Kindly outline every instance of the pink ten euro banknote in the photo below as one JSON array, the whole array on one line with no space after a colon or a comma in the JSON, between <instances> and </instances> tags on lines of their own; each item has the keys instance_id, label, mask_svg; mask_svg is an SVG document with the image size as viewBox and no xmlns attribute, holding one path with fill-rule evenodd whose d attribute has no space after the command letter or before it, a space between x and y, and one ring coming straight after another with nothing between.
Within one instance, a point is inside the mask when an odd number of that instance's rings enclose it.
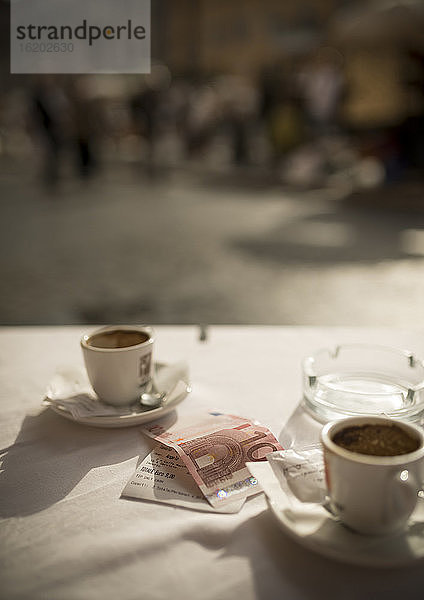
<instances>
[{"instance_id":1,"label":"pink ten euro banknote","mask_svg":"<svg viewBox=\"0 0 424 600\"><path fill-rule=\"evenodd\" d=\"M158 441L175 449L182 459L205 497L213 507L258 493L261 489L257 481L247 469L245 463L265 460L268 453L283 449L276 438L267 428L241 417L211 411L194 415L182 417L175 423L166 418L145 425L142 429L146 434Z\"/></svg>"}]
</instances>

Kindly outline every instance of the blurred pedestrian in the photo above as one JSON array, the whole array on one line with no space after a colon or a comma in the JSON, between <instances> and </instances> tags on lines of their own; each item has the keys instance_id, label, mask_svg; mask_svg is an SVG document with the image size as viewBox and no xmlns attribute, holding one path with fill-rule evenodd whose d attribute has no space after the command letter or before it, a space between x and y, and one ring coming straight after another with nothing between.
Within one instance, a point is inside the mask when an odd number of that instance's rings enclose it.
<instances>
[{"instance_id":1,"label":"blurred pedestrian","mask_svg":"<svg viewBox=\"0 0 424 600\"><path fill-rule=\"evenodd\" d=\"M263 73L260 83L261 95L261 113L264 123L265 131L270 145L271 155L271 166L278 169L289 153L304 141L304 122L299 99L296 95L293 82L282 65L277 65L271 70Z\"/></svg>"},{"instance_id":2,"label":"blurred pedestrian","mask_svg":"<svg viewBox=\"0 0 424 600\"><path fill-rule=\"evenodd\" d=\"M222 114L223 122L227 125L230 140L231 152L233 163L237 165L249 164L251 154L250 141L250 132L254 122L258 119L259 103L257 91L251 83L246 79L240 76L229 75L219 77L217 84L218 96Z\"/></svg>"},{"instance_id":3,"label":"blurred pedestrian","mask_svg":"<svg viewBox=\"0 0 424 600\"><path fill-rule=\"evenodd\" d=\"M313 134L318 137L333 133L337 125L339 108L344 86L342 70L342 56L336 49L324 47L320 49L309 64L300 72L298 81L299 89L307 119Z\"/></svg>"},{"instance_id":4,"label":"blurred pedestrian","mask_svg":"<svg viewBox=\"0 0 424 600\"><path fill-rule=\"evenodd\" d=\"M98 167L99 162L97 145L99 134L102 128L102 117L99 105L95 97L91 92L89 82L86 78L78 78L68 80L67 92L70 106L72 147L75 158L77 173L82 179L86 179L92 176Z\"/></svg>"},{"instance_id":5,"label":"blurred pedestrian","mask_svg":"<svg viewBox=\"0 0 424 600\"><path fill-rule=\"evenodd\" d=\"M69 103L62 87L55 76L44 75L37 78L30 94L30 120L36 135L41 141L43 152L42 178L47 186L55 186L59 180L60 168L64 152L68 126Z\"/></svg>"},{"instance_id":6,"label":"blurred pedestrian","mask_svg":"<svg viewBox=\"0 0 424 600\"><path fill-rule=\"evenodd\" d=\"M165 90L169 88L171 79L169 69L164 65L159 64L153 66L150 75L145 76L141 81L139 88L130 100L129 106L135 132L146 144L145 161L145 165L146 173L152 178L155 174L155 163L157 142L160 132L160 110Z\"/></svg>"}]
</instances>

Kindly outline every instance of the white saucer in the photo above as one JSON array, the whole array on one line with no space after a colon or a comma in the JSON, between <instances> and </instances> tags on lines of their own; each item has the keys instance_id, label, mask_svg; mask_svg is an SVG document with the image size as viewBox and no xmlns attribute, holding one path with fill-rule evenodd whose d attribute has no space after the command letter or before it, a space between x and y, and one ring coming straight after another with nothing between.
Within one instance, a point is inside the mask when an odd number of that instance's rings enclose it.
<instances>
[{"instance_id":1,"label":"white saucer","mask_svg":"<svg viewBox=\"0 0 424 600\"><path fill-rule=\"evenodd\" d=\"M325 509L321 505L312 503L293 503L281 487L268 462L249 463L249 469L263 487L267 497L269 507L281 529L302 545L313 551L342 562L371 567L390 567L407 565L424 559L424 500L420 499L405 532L389 536L367 536L355 533L344 526Z\"/></svg>"},{"instance_id":2,"label":"white saucer","mask_svg":"<svg viewBox=\"0 0 424 600\"><path fill-rule=\"evenodd\" d=\"M186 397L191 391L191 387L187 381L180 381L178 385L164 406L148 410L133 405L130 407L122 407L123 414L116 414L85 416L75 416L68 410L59 404L50 401L49 395L53 398L59 395L54 386L54 380L47 386L50 391L45 398L44 404L48 405L55 413L69 420L85 425L106 428L118 428L134 426L146 423L162 417L175 409ZM71 397L72 393L85 394L90 397L92 401L97 399L82 370L70 369L69 372L70 377L69 388L63 387L63 374L61 382L62 389L59 391L62 393L68 392ZM168 366L161 363L155 363L155 370L157 371ZM120 408L115 409L119 412Z\"/></svg>"}]
</instances>

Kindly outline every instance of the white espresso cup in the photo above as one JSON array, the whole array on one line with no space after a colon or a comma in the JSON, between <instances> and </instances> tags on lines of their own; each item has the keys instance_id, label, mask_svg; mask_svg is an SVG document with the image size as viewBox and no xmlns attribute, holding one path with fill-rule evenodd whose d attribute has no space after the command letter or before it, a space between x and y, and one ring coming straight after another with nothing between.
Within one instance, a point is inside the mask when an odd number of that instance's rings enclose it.
<instances>
[{"instance_id":1,"label":"white espresso cup","mask_svg":"<svg viewBox=\"0 0 424 600\"><path fill-rule=\"evenodd\" d=\"M323 446L325 470L329 497L332 509L344 524L360 533L372 535L390 534L402 530L405 526L418 501L418 493L422 487L424 463L424 433L421 428L413 424L384 417L363 416L348 418L328 423L321 431L321 441ZM387 445L383 445L381 427L399 427L410 439L411 451L401 454L385 454ZM367 425L374 426L369 428L368 444L380 445L382 455L367 454L357 449L353 451L348 444L342 448L340 440L344 437L346 441L354 440L357 430ZM386 437L393 434L386 431Z\"/></svg>"},{"instance_id":2,"label":"white espresso cup","mask_svg":"<svg viewBox=\"0 0 424 600\"><path fill-rule=\"evenodd\" d=\"M152 377L153 360L154 333L152 328L146 326L128 325L105 326L81 337L81 345L88 377L93 388L99 398L109 404L117 406L127 405L137 400Z\"/></svg>"}]
</instances>

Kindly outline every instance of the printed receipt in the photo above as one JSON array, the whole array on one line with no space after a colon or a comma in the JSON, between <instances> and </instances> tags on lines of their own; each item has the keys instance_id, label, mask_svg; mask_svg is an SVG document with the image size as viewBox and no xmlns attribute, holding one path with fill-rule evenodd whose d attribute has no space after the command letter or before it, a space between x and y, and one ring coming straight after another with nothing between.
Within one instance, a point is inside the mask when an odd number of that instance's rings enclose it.
<instances>
[{"instance_id":1,"label":"printed receipt","mask_svg":"<svg viewBox=\"0 0 424 600\"><path fill-rule=\"evenodd\" d=\"M208 512L233 513L238 512L244 504L244 499L238 500L219 508L213 508L206 499L176 451L159 443L146 457L137 468L122 491L121 496L153 501Z\"/></svg>"}]
</instances>

